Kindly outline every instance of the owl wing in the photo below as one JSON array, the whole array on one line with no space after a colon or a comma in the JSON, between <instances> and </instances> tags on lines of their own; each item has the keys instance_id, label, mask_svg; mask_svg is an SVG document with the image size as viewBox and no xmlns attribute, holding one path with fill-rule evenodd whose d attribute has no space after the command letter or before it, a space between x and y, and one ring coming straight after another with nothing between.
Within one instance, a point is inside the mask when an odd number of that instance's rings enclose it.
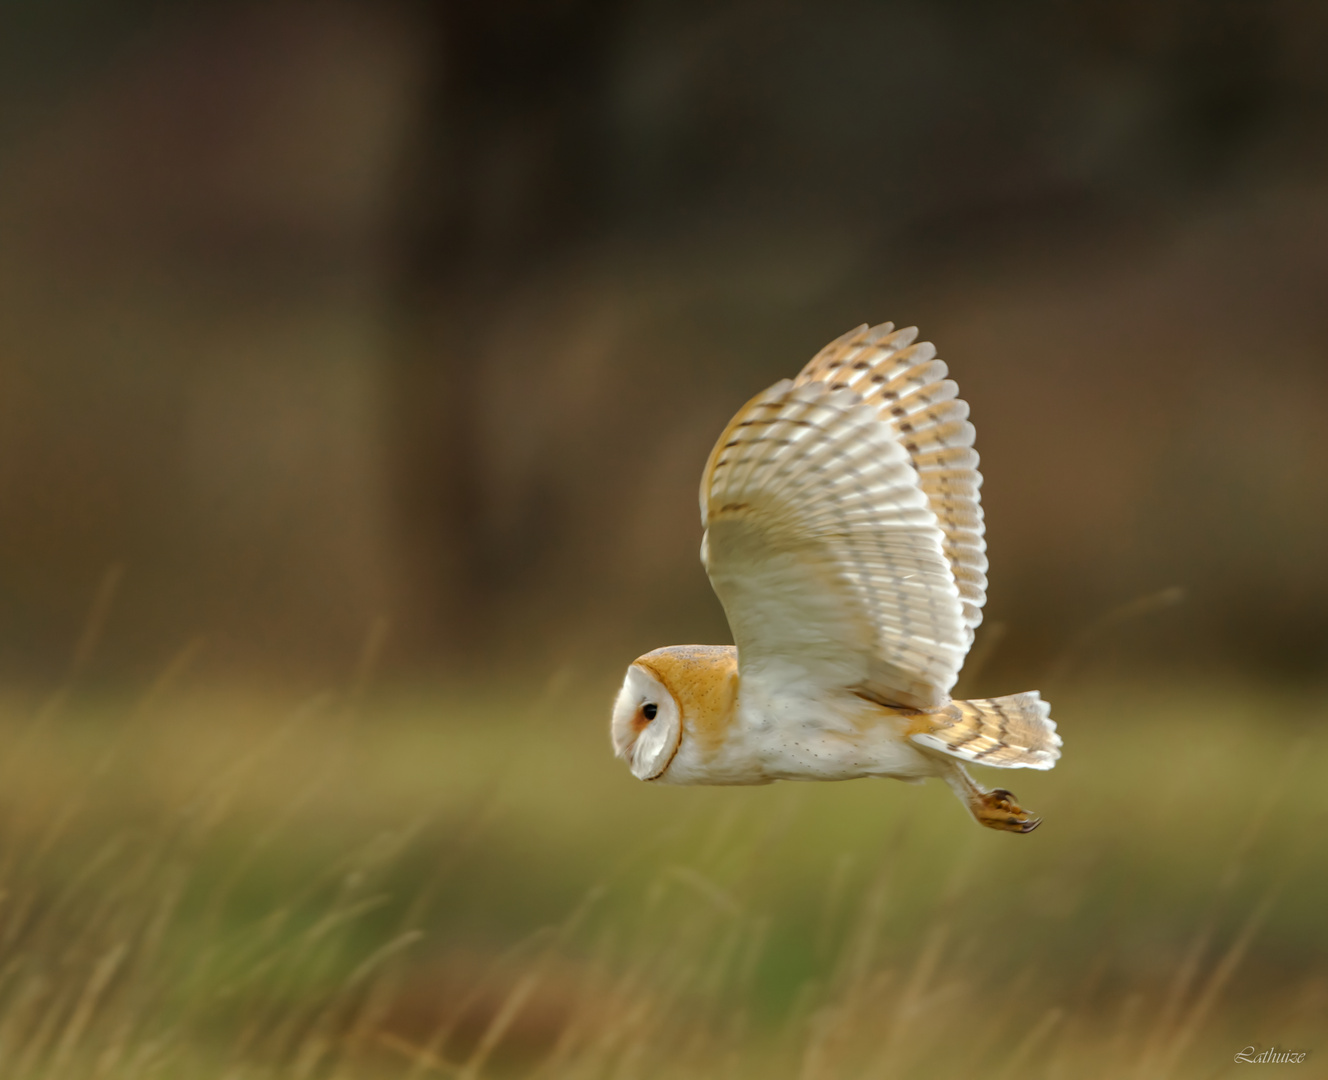
<instances>
[{"instance_id":1,"label":"owl wing","mask_svg":"<svg viewBox=\"0 0 1328 1080\"><path fill-rule=\"evenodd\" d=\"M712 452L702 479L703 560L737 642L742 679L800 679L831 687L847 687L884 702L928 709L947 700L973 635L946 550L947 539L913 462L973 443L968 421L904 433L917 449L909 450L878 406L839 381L811 377L802 382L782 381L751 400L730 422Z\"/></svg>"},{"instance_id":2,"label":"owl wing","mask_svg":"<svg viewBox=\"0 0 1328 1080\"><path fill-rule=\"evenodd\" d=\"M795 380L796 386L814 383L855 390L890 425L903 444L944 537L943 548L958 588L971 645L972 631L980 624L986 597L988 564L979 491L982 482L967 403L957 397L958 389L930 341L914 343L918 333L916 326L896 330L890 322L873 327L861 326L830 343L811 360Z\"/></svg>"}]
</instances>

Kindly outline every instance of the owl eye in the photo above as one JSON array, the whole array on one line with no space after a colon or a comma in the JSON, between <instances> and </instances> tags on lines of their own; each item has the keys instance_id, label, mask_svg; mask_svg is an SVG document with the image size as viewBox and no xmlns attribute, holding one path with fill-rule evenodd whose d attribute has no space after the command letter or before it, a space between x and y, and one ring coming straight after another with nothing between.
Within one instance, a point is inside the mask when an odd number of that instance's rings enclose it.
<instances>
[{"instance_id":1,"label":"owl eye","mask_svg":"<svg viewBox=\"0 0 1328 1080\"><path fill-rule=\"evenodd\" d=\"M652 721L656 718L657 712L657 705L654 703L646 703L641 710L647 721Z\"/></svg>"}]
</instances>

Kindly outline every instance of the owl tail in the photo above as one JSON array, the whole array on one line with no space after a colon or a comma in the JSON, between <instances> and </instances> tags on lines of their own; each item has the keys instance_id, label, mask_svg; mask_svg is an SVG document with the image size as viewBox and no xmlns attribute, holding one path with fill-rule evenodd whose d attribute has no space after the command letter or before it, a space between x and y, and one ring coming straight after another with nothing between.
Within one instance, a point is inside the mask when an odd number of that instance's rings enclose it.
<instances>
[{"instance_id":1,"label":"owl tail","mask_svg":"<svg viewBox=\"0 0 1328 1080\"><path fill-rule=\"evenodd\" d=\"M1050 707L1036 691L1001 698L951 702L942 709L918 716L910 737L914 742L962 760L996 767L1050 769L1059 757L1062 741L1050 716Z\"/></svg>"}]
</instances>

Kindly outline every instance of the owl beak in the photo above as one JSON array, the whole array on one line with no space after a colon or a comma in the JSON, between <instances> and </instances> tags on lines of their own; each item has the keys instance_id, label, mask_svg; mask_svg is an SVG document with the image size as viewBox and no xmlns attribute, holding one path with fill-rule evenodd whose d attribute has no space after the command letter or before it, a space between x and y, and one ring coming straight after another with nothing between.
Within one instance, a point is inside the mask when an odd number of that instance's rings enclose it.
<instances>
[{"instance_id":1,"label":"owl beak","mask_svg":"<svg viewBox=\"0 0 1328 1080\"><path fill-rule=\"evenodd\" d=\"M621 727L615 726L613 733L613 745L615 757L626 761L630 761L633 749L640 732L629 730L625 730Z\"/></svg>"}]
</instances>

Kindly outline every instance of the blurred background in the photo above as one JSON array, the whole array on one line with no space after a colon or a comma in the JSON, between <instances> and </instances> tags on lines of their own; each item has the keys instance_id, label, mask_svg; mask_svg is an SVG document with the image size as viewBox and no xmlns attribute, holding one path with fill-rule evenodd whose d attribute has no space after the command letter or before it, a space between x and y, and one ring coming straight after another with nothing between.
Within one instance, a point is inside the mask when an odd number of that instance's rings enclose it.
<instances>
[{"instance_id":1,"label":"blurred background","mask_svg":"<svg viewBox=\"0 0 1328 1080\"><path fill-rule=\"evenodd\" d=\"M1025 1069L1055 1034L1149 1075L1207 1075L1244 1045L1312 1031L1328 1010L1324 885L1295 875L1323 862L1328 802L1305 770L1327 759L1328 558L1328 7L1305 0L711 0L265 0L12 0L0 5L0 680L8 781L0 801L13 893L34 898L5 933L24 977L0 976L0 1028L33 1035L11 1074L138 1075L137 1040L165 1015L207 1071L224 1058L295 1069L409 1067L415 1075L581 1061L581 1032L633 986L647 1009L596 1050L631 1076L652 1037L695 1076L698 1060L794 1061L803 1077L848 1075L854 1020L888 999L902 1031L1032 963L1020 993L1052 1010L998 1023L969 1064ZM978 835L944 793L859 784L826 790L662 793L634 785L607 753L606 707L628 660L665 642L729 640L700 564L696 486L712 440L738 405L854 325L888 319L934 341L972 407L984 472L992 587L969 693L1048 692L1067 740L1067 761L1025 796L1053 823L1028 841ZM918 889L887 930L898 981L830 961L838 939L806 928L842 903L871 928L882 851ZM608 878L627 882L589 943L523 968L527 935L563 919ZM710 955L717 933L735 957L760 937L772 960L732 961L733 986L698 962L663 985L649 958ZM672 888L721 921L668 948L649 915ZM285 974L217 974L215 951L290 948ZM361 969L405 928L427 943L371 994ZM957 982L937 982L938 954L987 918L1007 951L957 946ZM361 857L395 881L376 908L336 875ZM634 823L672 870L663 878L609 868L639 843ZM933 1075L898 1039L862 1075ZM724 1005L712 1041L677 1051L709 994ZM1223 1057L1185 1056L1224 1006L1249 1020L1210 1032ZM325 956L323 918L360 927ZM512 998L534 971L557 990ZM731 824L694 858L712 815ZM775 1039L813 1018L796 1053ZM514 1023L520 1052L490 1060Z\"/></svg>"},{"instance_id":2,"label":"blurred background","mask_svg":"<svg viewBox=\"0 0 1328 1080\"><path fill-rule=\"evenodd\" d=\"M1105 609L1172 585L1186 589L1187 605L1139 629L1151 658L1312 677L1328 658L1328 561L1320 557L1328 513L1328 304L1328 12L1300 2L666 3L632 0L464 3L148 3L131 0L4 4L0 46L0 672L10 679L59 665L108 566L125 568L98 670L138 673L199 633L217 665L279 673L344 669L376 619L391 624L383 661L410 670L472 670L477 660L542 664L607 649L615 666L658 640L724 640L725 629L697 563L696 484L713 436L740 403L860 321L917 324L950 364L978 424L993 568L988 618L1011 629L994 661L1036 676L1061 640Z\"/></svg>"}]
</instances>

